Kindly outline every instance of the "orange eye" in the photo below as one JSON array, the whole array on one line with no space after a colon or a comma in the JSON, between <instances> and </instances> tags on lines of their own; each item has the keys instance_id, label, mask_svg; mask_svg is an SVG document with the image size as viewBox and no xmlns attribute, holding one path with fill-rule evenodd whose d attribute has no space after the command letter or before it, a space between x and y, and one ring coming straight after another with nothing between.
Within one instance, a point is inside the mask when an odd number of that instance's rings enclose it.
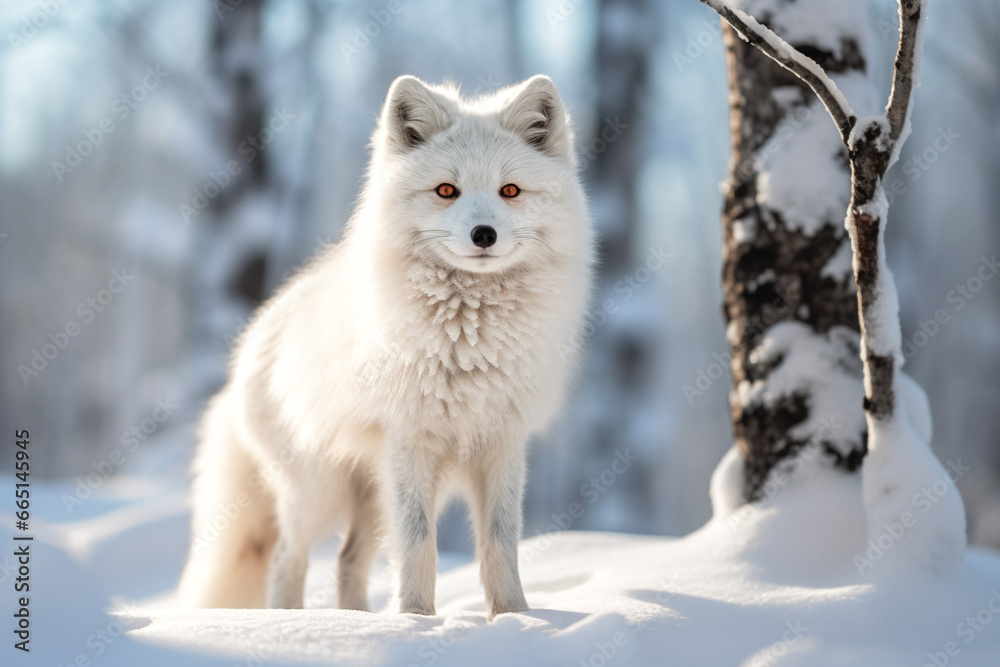
<instances>
[{"instance_id":1,"label":"orange eye","mask_svg":"<svg viewBox=\"0 0 1000 667\"><path fill-rule=\"evenodd\" d=\"M507 184L502 187L500 191L501 196L507 198L514 198L520 193L520 189L517 185L513 184Z\"/></svg>"},{"instance_id":2,"label":"orange eye","mask_svg":"<svg viewBox=\"0 0 1000 667\"><path fill-rule=\"evenodd\" d=\"M443 198L453 198L458 195L458 191L456 187L450 184L446 183L441 183L435 190L438 195Z\"/></svg>"}]
</instances>

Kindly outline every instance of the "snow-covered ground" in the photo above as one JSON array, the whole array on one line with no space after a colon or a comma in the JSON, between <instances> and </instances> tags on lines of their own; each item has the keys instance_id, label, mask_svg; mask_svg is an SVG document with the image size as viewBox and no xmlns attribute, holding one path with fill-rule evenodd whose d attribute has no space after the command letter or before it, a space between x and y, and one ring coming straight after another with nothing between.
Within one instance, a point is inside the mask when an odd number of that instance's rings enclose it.
<instances>
[{"instance_id":1,"label":"snow-covered ground","mask_svg":"<svg viewBox=\"0 0 1000 667\"><path fill-rule=\"evenodd\" d=\"M34 484L30 656L9 649L3 664L186 666L315 663L345 665L559 665L600 667L622 665L1000 665L1000 554L971 548L954 571L936 576L905 569L887 554L908 538L889 525L876 546L868 543L860 478L806 464L776 489L771 503L720 511L705 527L681 539L567 531L526 539L521 546L522 576L531 611L487 622L476 567L460 558L442 555L435 617L332 610L333 543L319 549L309 575L306 610L179 610L171 607L169 591L178 576L186 550L188 516L184 490L151 477L121 477L103 485L68 514L64 503L77 484ZM375 568L371 601L380 609L387 603L388 581L384 568ZM13 559L8 555L0 574L10 615ZM717 495L725 479L726 462L715 479ZM8 531L14 519L5 515L1 525Z\"/></svg>"}]
</instances>

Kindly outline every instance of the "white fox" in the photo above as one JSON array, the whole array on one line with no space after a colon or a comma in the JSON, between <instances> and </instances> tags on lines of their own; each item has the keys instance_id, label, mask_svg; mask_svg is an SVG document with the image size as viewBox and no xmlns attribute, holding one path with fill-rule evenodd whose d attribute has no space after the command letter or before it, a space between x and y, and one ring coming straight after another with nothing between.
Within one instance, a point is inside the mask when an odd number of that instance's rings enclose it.
<instances>
[{"instance_id":1,"label":"white fox","mask_svg":"<svg viewBox=\"0 0 1000 667\"><path fill-rule=\"evenodd\" d=\"M394 605L399 612L435 614L436 516L453 490L463 491L469 503L489 616L528 609L517 569L527 440L554 418L575 365L571 336L581 323L590 292L594 240L578 175L569 120L554 84L544 75L475 99L463 99L453 86L431 86L410 75L393 82L372 139L373 152L363 193L341 243L326 249L261 308L237 345L228 382L208 407L194 464L192 549L180 585L180 599L188 605L208 607L302 607L310 545L346 523L338 573L338 601L341 608L367 609L367 573L381 541L388 543L396 578Z\"/></svg>"}]
</instances>

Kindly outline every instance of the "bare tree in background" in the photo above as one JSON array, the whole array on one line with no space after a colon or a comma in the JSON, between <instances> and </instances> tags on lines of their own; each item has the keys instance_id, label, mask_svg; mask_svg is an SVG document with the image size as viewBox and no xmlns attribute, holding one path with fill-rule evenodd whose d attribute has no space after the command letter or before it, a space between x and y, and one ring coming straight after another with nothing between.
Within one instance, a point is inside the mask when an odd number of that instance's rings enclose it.
<instances>
[{"instance_id":1,"label":"bare tree in background","mask_svg":"<svg viewBox=\"0 0 1000 667\"><path fill-rule=\"evenodd\" d=\"M581 420L575 432L574 446L588 451L587 460L613 459L615 448L629 446L642 458L660 449L660 443L641 442L631 436L639 412L643 411L642 396L648 396L654 353L660 343L650 327L645 327L619 313L604 313L600 305L611 299L623 311L635 306L642 294L621 282L644 262L646 252L636 247L636 237L639 226L636 191L644 152L642 111L649 88L651 63L659 36L658 8L648 0L602 0L598 6L598 29L595 59L597 93L595 123L591 136L581 139L582 160L600 240L596 306L592 320L594 330L587 362L590 381L585 384ZM629 492L630 516L645 516L651 508L641 506L656 496L649 487L655 483L652 466L635 468L630 474Z\"/></svg>"},{"instance_id":2,"label":"bare tree in background","mask_svg":"<svg viewBox=\"0 0 1000 667\"><path fill-rule=\"evenodd\" d=\"M860 395L861 375L857 349L858 318L855 291L850 270L850 242L842 220L850 195L850 169L846 150L808 84L773 61L723 22L731 105L731 161L725 189L723 221L723 262L725 307L732 373L731 418L735 439L746 459L744 496L749 500L759 499L770 471L814 442L837 465L854 471L866 452L866 433L860 405L837 405L837 399L845 392ZM806 5L814 15L824 14L823 1L797 0L773 4L756 18L787 36L792 45L832 75L865 74L867 63L863 35L846 31L823 40L798 25ZM818 362L817 375L828 374L822 381L788 384L785 364L794 345L812 345ZM756 352L763 336L776 324L792 322L800 326L788 331L787 351L775 361L764 362ZM866 3L850 2L839 13L855 11L859 34L865 24ZM827 197L817 196L816 187L830 190ZM809 153L806 165L800 163L802 152ZM788 192L801 193L797 198L780 195ZM824 174L818 182L812 174Z\"/></svg>"},{"instance_id":3,"label":"bare tree in background","mask_svg":"<svg viewBox=\"0 0 1000 667\"><path fill-rule=\"evenodd\" d=\"M234 6L229 14L220 12L212 31L211 69L224 98L217 121L224 146L235 148L249 137L259 137L266 124L268 104L264 90L262 32L262 16L265 0L247 0ZM239 226L240 219L234 213L239 203L256 192L269 187L270 159L267 151L258 151L242 172L213 201L213 223L232 229ZM241 298L254 306L263 299L267 256L261 247L239 259L228 277L226 288L232 296Z\"/></svg>"},{"instance_id":4,"label":"bare tree in background","mask_svg":"<svg viewBox=\"0 0 1000 667\"><path fill-rule=\"evenodd\" d=\"M203 398L216 390L223 380L228 347L239 325L264 298L268 266L268 247L276 214L276 189L269 151L256 148L271 111L267 95L262 25L265 0L245 0L240 3L209 3L214 19L210 32L209 67L210 87L214 97L209 103L213 133L218 139L216 163L211 167L211 174L220 175L221 184L210 176L200 184L205 188L218 187L218 194L210 199L205 215L196 218L196 264L192 279L197 374L199 386L196 396ZM237 174L225 168L231 160L239 166Z\"/></svg>"}]
</instances>

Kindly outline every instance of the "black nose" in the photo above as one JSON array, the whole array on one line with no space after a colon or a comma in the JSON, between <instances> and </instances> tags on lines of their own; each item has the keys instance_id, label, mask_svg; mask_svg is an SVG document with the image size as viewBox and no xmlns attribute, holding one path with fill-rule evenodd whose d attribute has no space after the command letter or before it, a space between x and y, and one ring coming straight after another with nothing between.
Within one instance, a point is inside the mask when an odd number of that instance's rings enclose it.
<instances>
[{"instance_id":1,"label":"black nose","mask_svg":"<svg viewBox=\"0 0 1000 667\"><path fill-rule=\"evenodd\" d=\"M484 249L494 245L497 239L497 232L490 226L480 225L473 228L471 232L471 238L474 245Z\"/></svg>"}]
</instances>

